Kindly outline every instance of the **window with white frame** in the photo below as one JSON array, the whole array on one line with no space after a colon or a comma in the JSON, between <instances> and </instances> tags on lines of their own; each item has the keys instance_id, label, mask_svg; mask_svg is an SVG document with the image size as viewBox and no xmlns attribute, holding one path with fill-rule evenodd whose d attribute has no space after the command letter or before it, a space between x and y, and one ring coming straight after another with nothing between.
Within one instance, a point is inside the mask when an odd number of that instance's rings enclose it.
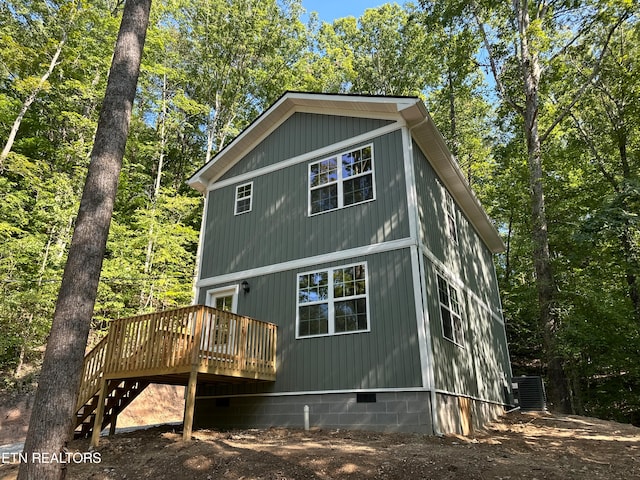
<instances>
[{"instance_id":1,"label":"window with white frame","mask_svg":"<svg viewBox=\"0 0 640 480\"><path fill-rule=\"evenodd\" d=\"M235 209L234 213L237 215L251 211L252 207L253 182L243 184L236 187L235 200Z\"/></svg>"},{"instance_id":2,"label":"window with white frame","mask_svg":"<svg viewBox=\"0 0 640 480\"><path fill-rule=\"evenodd\" d=\"M306 337L349 333L369 330L368 315L368 303L367 270L366 263L330 268L299 274L297 278L298 283L297 318L297 337Z\"/></svg>"},{"instance_id":3,"label":"window with white frame","mask_svg":"<svg viewBox=\"0 0 640 480\"><path fill-rule=\"evenodd\" d=\"M449 192L445 190L446 216L447 230L449 235L455 243L458 243L458 234L456 216L456 208L455 203Z\"/></svg>"},{"instance_id":4,"label":"window with white frame","mask_svg":"<svg viewBox=\"0 0 640 480\"><path fill-rule=\"evenodd\" d=\"M462 315L461 306L459 298L458 290L445 280L439 273L437 276L440 310L442 323L442 331L445 338L459 345L463 345L463 336Z\"/></svg>"},{"instance_id":5,"label":"window with white frame","mask_svg":"<svg viewBox=\"0 0 640 480\"><path fill-rule=\"evenodd\" d=\"M373 156L372 144L364 147L342 153L333 157L314 162L309 165L309 214L312 215L361 203L374 199Z\"/></svg>"}]
</instances>

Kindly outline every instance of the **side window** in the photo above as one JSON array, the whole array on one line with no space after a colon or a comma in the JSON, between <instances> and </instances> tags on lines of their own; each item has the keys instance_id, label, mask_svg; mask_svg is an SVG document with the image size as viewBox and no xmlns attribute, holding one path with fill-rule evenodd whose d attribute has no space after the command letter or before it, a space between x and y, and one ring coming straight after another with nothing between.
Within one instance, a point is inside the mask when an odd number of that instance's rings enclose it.
<instances>
[{"instance_id":1,"label":"side window","mask_svg":"<svg viewBox=\"0 0 640 480\"><path fill-rule=\"evenodd\" d=\"M373 156L373 147L369 145L362 148L342 153L333 157L321 160L310 164L308 177L309 181L309 216L365 202L374 199Z\"/></svg>"},{"instance_id":2,"label":"side window","mask_svg":"<svg viewBox=\"0 0 640 480\"><path fill-rule=\"evenodd\" d=\"M445 338L459 345L463 345L463 331L461 305L458 290L447 282L439 273L437 276L438 292L442 325L442 331Z\"/></svg>"},{"instance_id":3,"label":"side window","mask_svg":"<svg viewBox=\"0 0 640 480\"><path fill-rule=\"evenodd\" d=\"M368 296L366 264L357 264L343 267L337 267L299 274L297 278L298 299L297 304L297 338L365 331L369 331L368 314Z\"/></svg>"},{"instance_id":4,"label":"side window","mask_svg":"<svg viewBox=\"0 0 640 480\"><path fill-rule=\"evenodd\" d=\"M234 214L237 215L244 213L250 212L252 208L253 182L250 182L236 187L235 198L235 205Z\"/></svg>"},{"instance_id":5,"label":"side window","mask_svg":"<svg viewBox=\"0 0 640 480\"><path fill-rule=\"evenodd\" d=\"M449 235L456 244L458 243L458 238L457 217L456 219L457 209L455 203L449 192L445 190L446 214L447 231Z\"/></svg>"}]
</instances>

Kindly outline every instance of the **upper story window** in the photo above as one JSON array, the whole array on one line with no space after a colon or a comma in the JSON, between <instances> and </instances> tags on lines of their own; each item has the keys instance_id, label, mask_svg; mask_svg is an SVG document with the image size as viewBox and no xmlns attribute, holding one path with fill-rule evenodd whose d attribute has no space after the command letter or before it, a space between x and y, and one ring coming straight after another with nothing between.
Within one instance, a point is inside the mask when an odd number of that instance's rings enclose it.
<instances>
[{"instance_id":1,"label":"upper story window","mask_svg":"<svg viewBox=\"0 0 640 480\"><path fill-rule=\"evenodd\" d=\"M456 208L455 203L449 192L445 190L446 215L447 229L449 235L455 243L458 243L458 233L456 217Z\"/></svg>"},{"instance_id":2,"label":"upper story window","mask_svg":"<svg viewBox=\"0 0 640 480\"><path fill-rule=\"evenodd\" d=\"M235 209L234 213L237 215L251 211L252 207L253 181L249 183L243 184L236 187L235 200Z\"/></svg>"},{"instance_id":3,"label":"upper story window","mask_svg":"<svg viewBox=\"0 0 640 480\"><path fill-rule=\"evenodd\" d=\"M366 263L348 266L332 268L299 274L298 278L297 337L306 337L338 334L362 331L368 331L368 295Z\"/></svg>"},{"instance_id":4,"label":"upper story window","mask_svg":"<svg viewBox=\"0 0 640 480\"><path fill-rule=\"evenodd\" d=\"M368 201L374 199L373 158L373 146L369 145L362 148L342 153L333 157L309 164L309 214L312 215Z\"/></svg>"},{"instance_id":5,"label":"upper story window","mask_svg":"<svg viewBox=\"0 0 640 480\"><path fill-rule=\"evenodd\" d=\"M459 298L458 290L447 282L442 276L438 274L437 278L439 299L443 337L459 345L463 345L463 337L462 314Z\"/></svg>"}]
</instances>

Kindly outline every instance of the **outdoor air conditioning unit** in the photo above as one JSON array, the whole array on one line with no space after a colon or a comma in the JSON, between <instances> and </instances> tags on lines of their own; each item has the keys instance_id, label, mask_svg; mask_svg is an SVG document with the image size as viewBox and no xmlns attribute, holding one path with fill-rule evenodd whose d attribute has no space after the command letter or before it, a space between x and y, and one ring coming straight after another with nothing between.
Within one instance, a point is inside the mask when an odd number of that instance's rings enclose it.
<instances>
[{"instance_id":1,"label":"outdoor air conditioning unit","mask_svg":"<svg viewBox=\"0 0 640 480\"><path fill-rule=\"evenodd\" d=\"M543 381L540 376L521 376L512 378L512 385L514 396L516 406L520 407L521 411L546 411L546 396Z\"/></svg>"}]
</instances>

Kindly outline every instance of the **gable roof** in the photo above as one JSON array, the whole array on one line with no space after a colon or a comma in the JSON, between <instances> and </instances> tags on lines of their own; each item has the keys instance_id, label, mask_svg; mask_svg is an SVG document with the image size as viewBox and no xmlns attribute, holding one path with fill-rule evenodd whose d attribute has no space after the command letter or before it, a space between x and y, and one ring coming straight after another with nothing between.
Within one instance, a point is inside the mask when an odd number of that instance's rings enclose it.
<instances>
[{"instance_id":1,"label":"gable roof","mask_svg":"<svg viewBox=\"0 0 640 480\"><path fill-rule=\"evenodd\" d=\"M292 115L297 112L315 112L335 115L384 117L402 119L406 122L413 139L420 147L443 183L490 250L495 253L505 251L504 243L473 192L453 155L449 150L443 137L436 127L423 102L416 97L374 96L346 94L333 94L294 92L287 92L258 117L231 142L227 145L209 162L195 172L187 182L193 188L201 192L205 192L209 183L218 179L261 141Z\"/></svg>"}]
</instances>

